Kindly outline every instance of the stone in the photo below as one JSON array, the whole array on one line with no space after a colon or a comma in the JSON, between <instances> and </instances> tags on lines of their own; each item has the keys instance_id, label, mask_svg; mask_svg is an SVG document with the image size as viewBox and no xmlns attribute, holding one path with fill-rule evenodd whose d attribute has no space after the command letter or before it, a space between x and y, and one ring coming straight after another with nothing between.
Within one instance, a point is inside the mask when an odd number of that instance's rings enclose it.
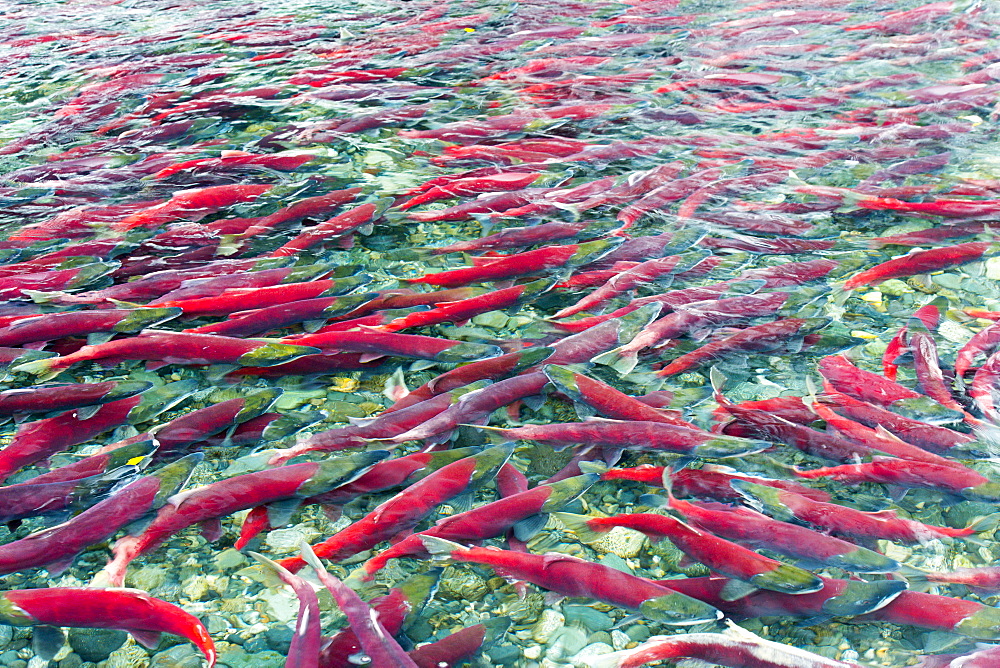
<instances>
[{"instance_id":1,"label":"stone","mask_svg":"<svg viewBox=\"0 0 1000 668\"><path fill-rule=\"evenodd\" d=\"M203 664L203 657L199 651L193 646L187 643L184 643L170 648L162 652L155 654L151 659L149 668L201 668Z\"/></svg>"},{"instance_id":2,"label":"stone","mask_svg":"<svg viewBox=\"0 0 1000 668\"><path fill-rule=\"evenodd\" d=\"M84 662L82 658L77 654L72 652L58 662L58 668L81 668Z\"/></svg>"},{"instance_id":3,"label":"stone","mask_svg":"<svg viewBox=\"0 0 1000 668\"><path fill-rule=\"evenodd\" d=\"M579 624L584 628L592 632L601 631L607 631L614 625L614 621L605 613L599 611L591 607L582 605L564 605L562 609L567 624Z\"/></svg>"},{"instance_id":4,"label":"stone","mask_svg":"<svg viewBox=\"0 0 1000 668\"><path fill-rule=\"evenodd\" d=\"M141 647L135 644L127 643L111 653L106 662L106 668L149 668L150 662L150 658L147 652Z\"/></svg>"},{"instance_id":5,"label":"stone","mask_svg":"<svg viewBox=\"0 0 1000 668\"><path fill-rule=\"evenodd\" d=\"M611 645L603 642L593 642L583 648L574 656L570 659L570 663L576 668L590 668L593 664L593 660L595 657L611 653L615 651Z\"/></svg>"},{"instance_id":6,"label":"stone","mask_svg":"<svg viewBox=\"0 0 1000 668\"><path fill-rule=\"evenodd\" d=\"M13 638L13 628L9 626L0 626L0 651L4 650L9 645Z\"/></svg>"},{"instance_id":7,"label":"stone","mask_svg":"<svg viewBox=\"0 0 1000 668\"><path fill-rule=\"evenodd\" d=\"M532 639L539 644L546 644L565 626L565 617L558 611L551 609L544 609L532 629Z\"/></svg>"},{"instance_id":8,"label":"stone","mask_svg":"<svg viewBox=\"0 0 1000 668\"><path fill-rule=\"evenodd\" d=\"M287 654L289 650L294 633L293 629L283 625L269 628L264 634L268 647L272 650L281 654Z\"/></svg>"},{"instance_id":9,"label":"stone","mask_svg":"<svg viewBox=\"0 0 1000 668\"><path fill-rule=\"evenodd\" d=\"M108 659L112 653L123 645L128 638L128 634L124 631L113 629L83 628L71 628L68 633L69 644L73 651L84 661L94 662L94 663Z\"/></svg>"},{"instance_id":10,"label":"stone","mask_svg":"<svg viewBox=\"0 0 1000 668\"><path fill-rule=\"evenodd\" d=\"M486 580L469 569L460 569L449 566L443 573L438 586L438 595L444 600L475 601L481 600L489 591Z\"/></svg>"},{"instance_id":11,"label":"stone","mask_svg":"<svg viewBox=\"0 0 1000 668\"><path fill-rule=\"evenodd\" d=\"M624 559L633 558L640 554L647 540L645 535L637 531L623 527L614 527L591 544L596 551L603 554L613 554Z\"/></svg>"}]
</instances>

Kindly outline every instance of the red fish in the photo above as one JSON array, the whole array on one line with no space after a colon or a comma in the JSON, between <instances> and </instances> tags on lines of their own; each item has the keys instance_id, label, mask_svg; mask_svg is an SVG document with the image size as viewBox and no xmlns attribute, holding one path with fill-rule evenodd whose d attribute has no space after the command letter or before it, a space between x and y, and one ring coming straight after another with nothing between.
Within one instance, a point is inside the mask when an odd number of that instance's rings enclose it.
<instances>
[{"instance_id":1,"label":"red fish","mask_svg":"<svg viewBox=\"0 0 1000 668\"><path fill-rule=\"evenodd\" d=\"M51 587L22 590L9 590L0 594L4 604L1 616L6 624L17 626L47 625L92 628L118 628L126 630L145 646L154 647L158 645L161 632L166 632L186 638L195 644L205 656L210 668L215 665L216 655L214 644L206 628L198 618L176 606L134 589L103 589L91 587Z\"/></svg>"},{"instance_id":2,"label":"red fish","mask_svg":"<svg viewBox=\"0 0 1000 668\"><path fill-rule=\"evenodd\" d=\"M849 484L873 482L910 488L915 487L937 490L972 500L992 503L1000 499L1000 484L966 467L884 458L875 458L870 462L815 469L807 471L796 470L796 474L804 478L828 478Z\"/></svg>"},{"instance_id":3,"label":"red fish","mask_svg":"<svg viewBox=\"0 0 1000 668\"><path fill-rule=\"evenodd\" d=\"M863 668L860 664L836 660L801 649L767 640L731 623L725 633L698 633L670 636L656 636L633 648L594 657L589 664L593 668L640 668L653 662L690 659L732 668L787 668L791 666L798 668Z\"/></svg>"},{"instance_id":4,"label":"red fish","mask_svg":"<svg viewBox=\"0 0 1000 668\"><path fill-rule=\"evenodd\" d=\"M889 279L911 276L956 266L981 259L992 246L990 242L972 242L923 251L914 251L909 254L880 264L852 276L844 285L845 289L850 290L863 286L874 285Z\"/></svg>"},{"instance_id":5,"label":"red fish","mask_svg":"<svg viewBox=\"0 0 1000 668\"><path fill-rule=\"evenodd\" d=\"M308 355L319 353L319 349L310 347L209 335L153 330L145 330L136 336L96 345L88 345L69 355L28 362L19 366L21 371L44 376L51 376L80 362L97 361L112 366L126 360L146 360L156 365L171 364L236 364L240 366L263 366L276 365Z\"/></svg>"},{"instance_id":6,"label":"red fish","mask_svg":"<svg viewBox=\"0 0 1000 668\"><path fill-rule=\"evenodd\" d=\"M788 318L747 328L709 343L689 353L679 356L655 373L663 377L685 372L719 356L726 356L741 352L752 353L762 353L785 348L791 345L801 347L801 337L811 333L826 326L829 321L821 318Z\"/></svg>"},{"instance_id":7,"label":"red fish","mask_svg":"<svg viewBox=\"0 0 1000 668\"><path fill-rule=\"evenodd\" d=\"M627 421L593 418L588 422L542 424L503 429L488 427L503 437L518 440L530 440L546 444L558 451L570 446L603 446L649 452L666 452L683 453L690 456L713 458L742 456L754 452L759 452L770 447L770 442L727 436L662 422Z\"/></svg>"},{"instance_id":8,"label":"red fish","mask_svg":"<svg viewBox=\"0 0 1000 668\"><path fill-rule=\"evenodd\" d=\"M719 619L721 615L717 609L673 591L663 584L657 584L602 565L566 555L552 553L545 555L500 550L493 548L466 547L434 537L423 537L426 550L439 558L488 566L505 576L527 581L562 595L586 597L635 611L647 618L668 624L686 626Z\"/></svg>"},{"instance_id":9,"label":"red fish","mask_svg":"<svg viewBox=\"0 0 1000 668\"><path fill-rule=\"evenodd\" d=\"M167 202L140 211L112 224L112 229L123 232L138 227L158 227L177 220L187 220L196 221L212 213L237 203L252 201L271 189L271 185L231 184L176 192Z\"/></svg>"},{"instance_id":10,"label":"red fish","mask_svg":"<svg viewBox=\"0 0 1000 668\"><path fill-rule=\"evenodd\" d=\"M161 309L152 308L148 309L106 309L91 311L75 311L24 317L5 327L0 328L0 346L16 346L37 342L43 342L63 338L104 332L111 333L134 333L146 328L152 327L178 316L182 312L178 309L166 308Z\"/></svg>"},{"instance_id":11,"label":"red fish","mask_svg":"<svg viewBox=\"0 0 1000 668\"><path fill-rule=\"evenodd\" d=\"M512 528L515 535L526 541L543 525L549 514L560 509L584 493L600 477L594 474L588 474L551 483L539 485L465 512L442 519L431 528L409 536L365 562L360 568L351 575L351 579L371 580L392 558L430 556L424 549L423 537L432 536L452 541L476 542L500 536Z\"/></svg>"},{"instance_id":12,"label":"red fish","mask_svg":"<svg viewBox=\"0 0 1000 668\"><path fill-rule=\"evenodd\" d=\"M364 228L380 218L392 203L392 198L384 198L378 201L362 204L332 218L309 228L271 253L270 257L278 257L295 255L315 245L347 235L360 228Z\"/></svg>"},{"instance_id":13,"label":"red fish","mask_svg":"<svg viewBox=\"0 0 1000 668\"><path fill-rule=\"evenodd\" d=\"M152 551L174 534L196 523L205 523L208 532L217 534L219 518L241 510L280 500L302 499L321 491L326 491L355 479L374 464L388 457L387 451L372 451L313 463L298 464L244 474L220 480L173 497L157 514L153 520L140 534L119 539L113 547L113 557L102 573L112 585L121 586L129 563L139 556Z\"/></svg>"},{"instance_id":14,"label":"red fish","mask_svg":"<svg viewBox=\"0 0 1000 668\"><path fill-rule=\"evenodd\" d=\"M543 247L532 251L504 257L486 265L428 274L420 278L406 279L411 283L424 283L446 287L456 287L477 282L490 282L539 273L564 267L571 268L589 263L606 255L624 241L616 237L578 244Z\"/></svg>"},{"instance_id":15,"label":"red fish","mask_svg":"<svg viewBox=\"0 0 1000 668\"><path fill-rule=\"evenodd\" d=\"M63 523L0 546L0 573L11 573L31 568L45 567L50 577L56 577L73 563L78 554L88 547L107 540L123 527L160 507L186 484L195 466L202 458L202 454L194 454L167 465L153 473L132 481L110 496Z\"/></svg>"},{"instance_id":16,"label":"red fish","mask_svg":"<svg viewBox=\"0 0 1000 668\"><path fill-rule=\"evenodd\" d=\"M878 553L837 538L823 534L801 526L775 520L747 508L729 506L719 503L692 503L669 496L669 506L695 525L714 534L754 549L765 548L804 561L861 573L884 573L898 570L900 566L898 562Z\"/></svg>"},{"instance_id":17,"label":"red fish","mask_svg":"<svg viewBox=\"0 0 1000 668\"><path fill-rule=\"evenodd\" d=\"M606 517L590 517L557 512L555 516L584 542L592 542L599 538L598 534L606 532L617 526L627 527L641 532L656 541L666 538L685 554L716 572L750 585L738 591L736 586L729 594L733 598L740 598L756 588L765 589L791 594L804 594L816 592L823 588L822 580L808 571L763 556L751 550L686 524L670 516L647 513L635 513Z\"/></svg>"},{"instance_id":18,"label":"red fish","mask_svg":"<svg viewBox=\"0 0 1000 668\"><path fill-rule=\"evenodd\" d=\"M962 529L929 525L900 517L895 512L887 510L876 513L867 513L837 504L816 501L788 492L745 481L735 480L730 484L753 505L761 507L771 516L784 521L794 521L810 524L837 535L860 538L875 538L910 544L944 537L958 537L971 535L976 532L975 526Z\"/></svg>"},{"instance_id":19,"label":"red fish","mask_svg":"<svg viewBox=\"0 0 1000 668\"><path fill-rule=\"evenodd\" d=\"M491 479L512 454L513 445L494 447L444 466L381 504L372 512L315 546L312 550L320 557L335 561L340 561L371 548L381 542L412 528L437 506ZM294 557L281 560L281 565L294 573L306 564L302 558Z\"/></svg>"}]
</instances>

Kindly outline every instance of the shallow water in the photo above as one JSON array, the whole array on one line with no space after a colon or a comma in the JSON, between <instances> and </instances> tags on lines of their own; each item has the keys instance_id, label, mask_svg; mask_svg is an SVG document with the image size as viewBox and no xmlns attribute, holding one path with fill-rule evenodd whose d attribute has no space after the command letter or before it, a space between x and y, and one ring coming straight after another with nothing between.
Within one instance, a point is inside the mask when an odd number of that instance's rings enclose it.
<instances>
[{"instance_id":1,"label":"shallow water","mask_svg":"<svg viewBox=\"0 0 1000 668\"><path fill-rule=\"evenodd\" d=\"M153 296L90 297L160 270L196 269L213 260L266 257L308 228L369 201L394 197L394 207L280 255L301 268L322 264L359 283L352 294L439 288L405 280L473 264L471 253L435 255L428 250L513 228L556 222L590 224L576 235L549 239L554 246L609 239L674 233L687 273L669 272L566 320L615 310L637 297L740 279L725 295L783 290L790 296L776 315L702 325L641 356L632 373L580 359L574 368L634 396L666 389L670 408L705 430L718 425L708 379L712 365L726 378L724 393L733 402L822 393L817 362L841 351L864 369L881 372L883 352L915 310L941 297L940 325L931 333L953 395L981 424L977 451L957 459L996 480L991 416L949 372L961 347L989 322L962 309L1000 310L996 253L846 290L849 277L911 250L909 244L871 239L950 225L967 226L967 235L915 241L917 249L991 240L995 207L959 216L875 207L874 195L909 202L961 199L995 203L1000 189L995 137L998 66L995 7L973 3L776 2L763 3L652 2L499 2L234 2L8 3L0 5L0 50L5 84L0 94L0 251L7 266L0 317L148 304ZM56 382L149 381L153 395L169 382L188 381L177 401L161 412L124 418L98 434L12 473L4 484L20 483L196 410L244 397L269 396L250 411L220 422L141 465L151 471L187 452L204 452L187 489L269 467L267 454L356 419L377 416L396 399L455 366L447 361L356 354L253 373L227 360L169 356L157 349L142 358L79 363L52 377ZM652 635L722 630L722 623L674 627L589 598L560 599L535 586L510 584L488 567L447 564L433 596L416 604L400 635L405 649L478 623L506 616L512 625L470 659L471 665L586 666L596 654L633 647ZM222 518L222 533L211 542L189 527L131 563L125 581L202 619L228 667L284 665L298 603L234 546L248 507ZM1000 635L996 626L976 638L939 629L808 615L746 619L740 624L761 636L837 659L892 666L912 665L924 653L962 654ZM520 303L479 313L470 319L405 329L405 333L497 346L507 353L564 339L552 316L591 289L558 285ZM671 545L625 530L588 545L553 518L523 549L574 555L641 577L669 579L709 573ZM483 186L403 211L404 192L437 177L504 165L509 172L540 174L524 194L534 210L421 220L493 189ZM891 510L928 524L960 528L997 511L993 504L958 499L933 489L900 490L877 483L855 485L819 479L803 481L860 510ZM170 635L152 650L108 633L93 641L74 631L51 662L59 666L198 666L195 648ZM362 495L333 520L319 505L304 505L248 547L275 559L297 555L301 540L316 543L361 518L399 489ZM991 565L1000 552L990 528L968 538L865 543L912 568L933 571ZM779 444L769 451L721 460L628 450L616 465L724 466L780 479L834 463ZM797 335L708 359L666 379L653 371L706 343L778 317L823 318L819 335ZM234 184L272 184L260 197L140 219L95 207L169 200L181 191ZM588 413L549 387L477 420L496 426L576 422ZM3 576L2 589L87 586L103 569L115 540L100 539L59 576L29 567ZM616 480L598 483L564 509L597 516L649 511L646 484ZM562 471L574 453L525 440L510 460L533 486ZM833 270L801 285L761 287L752 271L818 259L833 260ZM269 216L294 202L357 186L358 195L304 219L241 225L239 219ZM423 558L393 561L361 595L370 599L437 565ZM485 294L548 275L561 281L602 266L597 262L471 282ZM40 665L26 628L0 635L0 666ZM31 517L0 533L5 544L70 517L103 497L86 495L67 512ZM302 334L343 316L316 315L239 336L277 338ZM228 152L309 154L301 165L239 166ZM416 528L497 497L488 483L470 497L445 501ZM246 306L168 320L157 329L176 331L219 323ZM458 447L500 442L493 434L465 426L436 436ZM14 362L3 380L5 389L30 387L46 379L39 364L19 370ZM626 191L651 170L675 162L676 170L648 200L649 188ZM944 584L930 591L992 606L997 597ZM85 265L94 272L78 284L45 283L41 277ZM52 339L43 349L67 356L89 342L79 335ZM50 257L96 241L115 241L61 266ZM323 631L331 635L346 622L323 592ZM341 578L387 545L326 566ZM262 413L291 423L265 432L237 426ZM765 248L776 240L831 242L788 254ZM899 359L899 382L916 386L912 357ZM586 458L616 464L614 448L597 446ZM565 191L600 179L609 180L573 200ZM417 452L431 440L395 445L394 456ZM18 415L1 433L8 440L27 426ZM165 175L170 164L218 157ZM842 569L812 569L829 578L849 577ZM343 456L308 452L294 462Z\"/></svg>"}]
</instances>

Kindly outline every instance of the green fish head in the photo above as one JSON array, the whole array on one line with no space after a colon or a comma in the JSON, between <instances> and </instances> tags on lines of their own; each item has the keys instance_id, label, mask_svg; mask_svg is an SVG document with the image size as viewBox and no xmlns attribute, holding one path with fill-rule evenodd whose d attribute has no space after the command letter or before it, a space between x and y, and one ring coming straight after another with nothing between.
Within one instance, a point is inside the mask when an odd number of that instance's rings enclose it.
<instances>
[{"instance_id":1,"label":"green fish head","mask_svg":"<svg viewBox=\"0 0 1000 668\"><path fill-rule=\"evenodd\" d=\"M823 560L826 564L843 569L850 572L861 573L886 573L898 571L901 565L896 561L872 550L860 547L852 551L828 557Z\"/></svg>"},{"instance_id":2,"label":"green fish head","mask_svg":"<svg viewBox=\"0 0 1000 668\"><path fill-rule=\"evenodd\" d=\"M619 327L618 332L618 344L623 345L629 342L641 331L658 317L662 309L662 305L658 303L649 303L644 305L633 311L623 315L615 320L608 322L617 322Z\"/></svg>"},{"instance_id":3,"label":"green fish head","mask_svg":"<svg viewBox=\"0 0 1000 668\"><path fill-rule=\"evenodd\" d=\"M463 342L446 349L435 355L434 359L439 362L450 363L456 363L474 361L482 359L497 357L503 354L503 350L497 346L486 344L481 344L470 342Z\"/></svg>"},{"instance_id":4,"label":"green fish head","mask_svg":"<svg viewBox=\"0 0 1000 668\"><path fill-rule=\"evenodd\" d=\"M105 468L107 472L125 466L140 466L147 457L157 450L157 446L156 442L151 436L145 439L115 449L107 453L108 459Z\"/></svg>"},{"instance_id":5,"label":"green fish head","mask_svg":"<svg viewBox=\"0 0 1000 668\"><path fill-rule=\"evenodd\" d=\"M579 244L576 251L569 259L565 265L569 267L577 267L594 262L614 250L625 241L624 237L606 237L592 241Z\"/></svg>"},{"instance_id":6,"label":"green fish head","mask_svg":"<svg viewBox=\"0 0 1000 668\"><path fill-rule=\"evenodd\" d=\"M144 422L171 408L195 392L199 386L198 380L189 379L169 383L152 389L142 394L141 402L128 413L128 422L134 424Z\"/></svg>"},{"instance_id":7,"label":"green fish head","mask_svg":"<svg viewBox=\"0 0 1000 668\"><path fill-rule=\"evenodd\" d=\"M488 448L473 456L476 461L476 467L471 479L471 484L473 485L482 483L493 478L499 470L507 461L514 452L515 446L513 442L498 445Z\"/></svg>"},{"instance_id":8,"label":"green fish head","mask_svg":"<svg viewBox=\"0 0 1000 668\"><path fill-rule=\"evenodd\" d=\"M578 498L587 491L590 487L601 479L601 475L596 473L590 473L565 479L546 485L552 490L548 498L542 506L539 512L548 513L560 510L566 505Z\"/></svg>"},{"instance_id":9,"label":"green fish head","mask_svg":"<svg viewBox=\"0 0 1000 668\"><path fill-rule=\"evenodd\" d=\"M718 435L693 448L692 453L699 457L710 458L723 458L747 455L765 450L773 446L767 441L722 435Z\"/></svg>"},{"instance_id":10,"label":"green fish head","mask_svg":"<svg viewBox=\"0 0 1000 668\"><path fill-rule=\"evenodd\" d=\"M963 619L953 628L954 632L973 638L985 640L995 640L1000 639L1000 609L988 606L982 608L971 615ZM928 611L928 614L933 614L933 611Z\"/></svg>"},{"instance_id":11,"label":"green fish head","mask_svg":"<svg viewBox=\"0 0 1000 668\"><path fill-rule=\"evenodd\" d=\"M195 468L204 458L204 453L193 453L165 465L149 475L161 479L160 488L155 496L151 509L159 508L166 503L169 498L179 492L188 482Z\"/></svg>"},{"instance_id":12,"label":"green fish head","mask_svg":"<svg viewBox=\"0 0 1000 668\"><path fill-rule=\"evenodd\" d=\"M148 390L153 387L153 383L146 381L118 381L115 386L102 397L101 402L105 403L134 396Z\"/></svg>"},{"instance_id":13,"label":"green fish head","mask_svg":"<svg viewBox=\"0 0 1000 668\"><path fill-rule=\"evenodd\" d=\"M754 508L778 520L785 521L790 521L796 518L789 507L781 501L781 490L776 488L747 481L735 479L730 481L731 487L744 497Z\"/></svg>"},{"instance_id":14,"label":"green fish head","mask_svg":"<svg viewBox=\"0 0 1000 668\"><path fill-rule=\"evenodd\" d=\"M561 393L566 395L573 400L578 400L581 396L575 377L576 373L572 370L566 367L557 365L546 365L541 369L546 376Z\"/></svg>"},{"instance_id":15,"label":"green fish head","mask_svg":"<svg viewBox=\"0 0 1000 668\"><path fill-rule=\"evenodd\" d=\"M706 603L680 593L674 592L643 601L638 608L639 614L646 618L677 626L686 626L715 621L721 619L723 615L721 611Z\"/></svg>"},{"instance_id":16,"label":"green fish head","mask_svg":"<svg viewBox=\"0 0 1000 668\"><path fill-rule=\"evenodd\" d=\"M817 592L824 587L823 580L814 574L800 568L786 564L781 564L773 570L755 575L750 578L750 582L755 586L764 589L790 594L804 594Z\"/></svg>"},{"instance_id":17,"label":"green fish head","mask_svg":"<svg viewBox=\"0 0 1000 668\"><path fill-rule=\"evenodd\" d=\"M317 348L297 345L274 343L267 343L255 349L240 356L237 360L237 365L248 367L262 367L273 366L289 362L304 356L322 354L321 350Z\"/></svg>"},{"instance_id":18,"label":"green fish head","mask_svg":"<svg viewBox=\"0 0 1000 668\"><path fill-rule=\"evenodd\" d=\"M875 611L885 606L907 589L906 583L898 580L885 580L871 581L849 580L840 594L825 601L822 607L823 612L830 615L849 617Z\"/></svg>"},{"instance_id":19,"label":"green fish head","mask_svg":"<svg viewBox=\"0 0 1000 668\"><path fill-rule=\"evenodd\" d=\"M168 308L157 308L133 309L114 326L114 331L125 333L137 332L147 328L154 327L159 324L177 317L184 311L178 307L170 307Z\"/></svg>"},{"instance_id":20,"label":"green fish head","mask_svg":"<svg viewBox=\"0 0 1000 668\"><path fill-rule=\"evenodd\" d=\"M896 400L888 406L889 410L902 416L937 425L951 424L962 421L964 417L961 412L946 407L930 398L921 396Z\"/></svg>"},{"instance_id":21,"label":"green fish head","mask_svg":"<svg viewBox=\"0 0 1000 668\"><path fill-rule=\"evenodd\" d=\"M380 295L377 293L361 293L363 294L347 295L338 298L337 301L323 309L323 315L326 317L335 317L349 313L377 299Z\"/></svg>"},{"instance_id":22,"label":"green fish head","mask_svg":"<svg viewBox=\"0 0 1000 668\"><path fill-rule=\"evenodd\" d=\"M5 596L0 593L0 622L13 626L33 626L36 622L33 617L16 605Z\"/></svg>"},{"instance_id":23,"label":"green fish head","mask_svg":"<svg viewBox=\"0 0 1000 668\"><path fill-rule=\"evenodd\" d=\"M961 495L965 498L970 500L991 503L996 503L1000 502L1000 483L994 482L987 482L982 484L966 488L961 491Z\"/></svg>"},{"instance_id":24,"label":"green fish head","mask_svg":"<svg viewBox=\"0 0 1000 668\"><path fill-rule=\"evenodd\" d=\"M241 410L236 415L235 420L238 424L259 416L268 411L284 391L280 388L268 388L248 395L244 399L244 404Z\"/></svg>"},{"instance_id":25,"label":"green fish head","mask_svg":"<svg viewBox=\"0 0 1000 668\"><path fill-rule=\"evenodd\" d=\"M377 463L391 457L391 452L384 450L372 450L319 461L317 471L296 490L296 496L305 498L326 492L334 488L351 482L366 472Z\"/></svg>"}]
</instances>

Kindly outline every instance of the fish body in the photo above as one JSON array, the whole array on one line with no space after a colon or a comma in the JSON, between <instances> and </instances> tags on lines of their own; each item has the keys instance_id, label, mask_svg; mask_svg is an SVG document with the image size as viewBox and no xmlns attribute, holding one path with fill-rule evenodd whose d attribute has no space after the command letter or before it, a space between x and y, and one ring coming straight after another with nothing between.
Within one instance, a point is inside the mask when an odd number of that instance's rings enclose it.
<instances>
[{"instance_id":1,"label":"fish body","mask_svg":"<svg viewBox=\"0 0 1000 668\"><path fill-rule=\"evenodd\" d=\"M205 656L210 668L215 665L217 655L211 636L200 620L176 606L135 589L104 589L88 587L50 587L24 590L9 590L0 594L0 613L5 623L17 626L36 626L40 625L124 629L151 647L158 644L160 634L166 632L186 638L195 644Z\"/></svg>"},{"instance_id":2,"label":"fish body","mask_svg":"<svg viewBox=\"0 0 1000 668\"><path fill-rule=\"evenodd\" d=\"M751 550L684 523L671 516L646 513L636 513L594 518L559 512L556 516L584 541L593 540L598 534L620 526L639 531L654 540L666 538L688 556L720 574L749 583L752 587L799 595L819 591L824 585L820 578L804 570L761 555Z\"/></svg>"},{"instance_id":3,"label":"fish body","mask_svg":"<svg viewBox=\"0 0 1000 668\"><path fill-rule=\"evenodd\" d=\"M315 546L313 550L317 556L334 561L340 561L372 547L379 543L413 527L436 507L492 478L513 452L513 446L497 446L451 463L435 471L381 504L372 512ZM302 558L294 557L280 561L281 565L294 573L306 565Z\"/></svg>"},{"instance_id":4,"label":"fish body","mask_svg":"<svg viewBox=\"0 0 1000 668\"><path fill-rule=\"evenodd\" d=\"M113 547L113 558L104 569L108 581L120 587L129 563L137 557L153 550L177 532L197 523L216 523L218 519L235 512L279 500L304 498L348 482L388 455L386 451L372 451L316 463L299 464L240 475L218 481L172 497L151 522L139 535L122 537Z\"/></svg>"},{"instance_id":5,"label":"fish body","mask_svg":"<svg viewBox=\"0 0 1000 668\"><path fill-rule=\"evenodd\" d=\"M638 612L642 616L671 625L690 625L720 619L720 614L715 608L675 592L664 585L657 584L602 565L566 555L553 553L541 555L488 548L464 547L435 537L423 537L426 549L439 558L488 566L508 577L518 578L565 596L583 596Z\"/></svg>"}]
</instances>

